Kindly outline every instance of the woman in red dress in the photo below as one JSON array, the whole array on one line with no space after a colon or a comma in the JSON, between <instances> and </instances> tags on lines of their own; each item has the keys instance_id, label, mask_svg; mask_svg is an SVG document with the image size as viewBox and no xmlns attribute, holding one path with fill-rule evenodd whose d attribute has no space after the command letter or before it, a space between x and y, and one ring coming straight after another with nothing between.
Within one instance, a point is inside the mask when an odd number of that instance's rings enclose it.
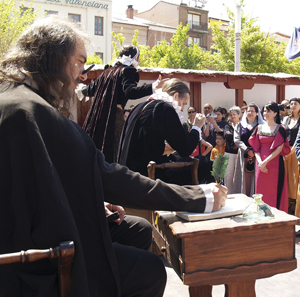
<instances>
[{"instance_id":1,"label":"woman in red dress","mask_svg":"<svg viewBox=\"0 0 300 297\"><path fill-rule=\"evenodd\" d=\"M290 148L285 129L281 126L278 107L275 102L270 102L264 106L263 113L266 123L261 125L258 125L249 139L249 143L255 152L256 160L255 191L257 193L263 194L263 201L269 205L277 208L286 212L288 212L288 197L287 180L284 168L283 156L288 154L290 152Z\"/></svg>"}]
</instances>

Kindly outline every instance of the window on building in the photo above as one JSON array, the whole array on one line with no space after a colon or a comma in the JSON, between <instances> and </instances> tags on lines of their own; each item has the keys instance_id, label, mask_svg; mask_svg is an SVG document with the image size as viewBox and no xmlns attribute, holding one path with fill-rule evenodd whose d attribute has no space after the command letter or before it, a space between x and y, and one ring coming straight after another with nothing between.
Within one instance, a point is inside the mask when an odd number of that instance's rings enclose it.
<instances>
[{"instance_id":1,"label":"window on building","mask_svg":"<svg viewBox=\"0 0 300 297\"><path fill-rule=\"evenodd\" d=\"M58 11L45 10L45 12L47 16L54 15L58 15Z\"/></svg>"},{"instance_id":2,"label":"window on building","mask_svg":"<svg viewBox=\"0 0 300 297\"><path fill-rule=\"evenodd\" d=\"M22 6L21 8L20 6L21 10L21 16L23 16L23 15L26 11L30 9L31 11L29 12L33 13L34 11L34 9L32 8L30 8Z\"/></svg>"},{"instance_id":3,"label":"window on building","mask_svg":"<svg viewBox=\"0 0 300 297\"><path fill-rule=\"evenodd\" d=\"M68 17L68 18L78 23L82 22L81 21L81 15L75 14L70 14L69 12Z\"/></svg>"},{"instance_id":4,"label":"window on building","mask_svg":"<svg viewBox=\"0 0 300 297\"><path fill-rule=\"evenodd\" d=\"M160 45L162 42L163 41L157 41L157 45ZM167 42L165 41L167 45L170 45L170 42Z\"/></svg>"},{"instance_id":5,"label":"window on building","mask_svg":"<svg viewBox=\"0 0 300 297\"><path fill-rule=\"evenodd\" d=\"M201 22L201 16L199 15L192 14L188 14L188 18L189 28L192 29L194 27L199 27Z\"/></svg>"},{"instance_id":6,"label":"window on building","mask_svg":"<svg viewBox=\"0 0 300 297\"><path fill-rule=\"evenodd\" d=\"M95 52L96 55L99 56L103 63L103 53L101 52Z\"/></svg>"},{"instance_id":7,"label":"window on building","mask_svg":"<svg viewBox=\"0 0 300 297\"><path fill-rule=\"evenodd\" d=\"M201 46L201 38L197 37L188 37L188 46L192 46L194 44L199 44L197 45Z\"/></svg>"},{"instance_id":8,"label":"window on building","mask_svg":"<svg viewBox=\"0 0 300 297\"><path fill-rule=\"evenodd\" d=\"M103 17L99 17L95 16L95 35L102 35L103 37Z\"/></svg>"}]
</instances>

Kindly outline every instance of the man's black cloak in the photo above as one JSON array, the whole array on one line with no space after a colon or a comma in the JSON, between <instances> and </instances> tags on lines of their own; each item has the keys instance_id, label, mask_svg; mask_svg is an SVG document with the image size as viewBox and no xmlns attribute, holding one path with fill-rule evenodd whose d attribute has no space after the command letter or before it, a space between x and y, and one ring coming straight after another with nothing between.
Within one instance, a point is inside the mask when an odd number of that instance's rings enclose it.
<instances>
[{"instance_id":1,"label":"man's black cloak","mask_svg":"<svg viewBox=\"0 0 300 297\"><path fill-rule=\"evenodd\" d=\"M123 109L129 99L137 99L152 94L152 84L148 84L138 87L139 75L136 69L131 66L126 66L119 63L112 67L107 67L101 75L93 82L82 90L83 94L86 96L95 96L94 100L86 117L83 128L93 140L97 148L101 150L105 156L107 162L112 163L114 159L114 149L116 122L117 104L121 105Z\"/></svg>"}]
</instances>

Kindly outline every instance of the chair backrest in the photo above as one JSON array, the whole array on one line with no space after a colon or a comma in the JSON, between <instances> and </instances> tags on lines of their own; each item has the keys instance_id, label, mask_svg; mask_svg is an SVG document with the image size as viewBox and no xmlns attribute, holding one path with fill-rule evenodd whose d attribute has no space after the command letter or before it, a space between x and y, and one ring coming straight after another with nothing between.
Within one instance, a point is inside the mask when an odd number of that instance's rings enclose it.
<instances>
[{"instance_id":1,"label":"chair backrest","mask_svg":"<svg viewBox=\"0 0 300 297\"><path fill-rule=\"evenodd\" d=\"M152 179L155 179L155 171L158 167L159 169L172 168L180 168L188 166L191 166L191 170L192 184L195 185L199 184L198 179L198 171L199 159L198 159L195 158L188 162L169 162L160 164L156 164L156 162L152 161L150 161L147 167L148 171L148 177Z\"/></svg>"},{"instance_id":2,"label":"chair backrest","mask_svg":"<svg viewBox=\"0 0 300 297\"><path fill-rule=\"evenodd\" d=\"M66 242L62 242L58 247L41 250L31 250L23 251L12 253L4 254L0 254L0 265L5 264L19 263L32 262L47 258L51 259L56 258L58 259L58 273L59 277L60 297L67 297L70 295L71 281L71 276L72 264L74 256L75 250L73 241L68 241Z\"/></svg>"}]
</instances>

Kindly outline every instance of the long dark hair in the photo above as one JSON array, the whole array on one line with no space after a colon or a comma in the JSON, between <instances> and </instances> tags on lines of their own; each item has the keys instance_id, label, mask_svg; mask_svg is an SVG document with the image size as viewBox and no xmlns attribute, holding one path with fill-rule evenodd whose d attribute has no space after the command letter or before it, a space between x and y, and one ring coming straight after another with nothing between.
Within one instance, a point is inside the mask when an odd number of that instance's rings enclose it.
<instances>
[{"instance_id":1,"label":"long dark hair","mask_svg":"<svg viewBox=\"0 0 300 297\"><path fill-rule=\"evenodd\" d=\"M264 106L263 110L267 109L268 111L272 111L277 113L274 119L277 124L281 124L280 115L278 106L275 102L271 101L269 103Z\"/></svg>"},{"instance_id":2,"label":"long dark hair","mask_svg":"<svg viewBox=\"0 0 300 297\"><path fill-rule=\"evenodd\" d=\"M295 98L297 97L290 99L289 102L290 103L293 101L297 101L300 105L300 98ZM293 113L291 112L289 116L291 119L293 117ZM298 112L298 115L300 115L300 109Z\"/></svg>"},{"instance_id":3,"label":"long dark hair","mask_svg":"<svg viewBox=\"0 0 300 297\"><path fill-rule=\"evenodd\" d=\"M137 47L132 45L128 45L130 46L123 46L119 52L119 57L122 57L124 55L133 58L138 54L139 57L139 51Z\"/></svg>"},{"instance_id":4,"label":"long dark hair","mask_svg":"<svg viewBox=\"0 0 300 297\"><path fill-rule=\"evenodd\" d=\"M28 77L33 80L37 87L39 95L53 106L58 107L63 102L70 100L69 86L71 81L70 75L67 70L70 58L75 52L78 45L89 45L89 38L87 34L80 30L78 25L74 22L57 17L52 16L36 22L23 32L14 45L5 56L0 63L0 83L6 80L11 82L22 83Z\"/></svg>"}]
</instances>

